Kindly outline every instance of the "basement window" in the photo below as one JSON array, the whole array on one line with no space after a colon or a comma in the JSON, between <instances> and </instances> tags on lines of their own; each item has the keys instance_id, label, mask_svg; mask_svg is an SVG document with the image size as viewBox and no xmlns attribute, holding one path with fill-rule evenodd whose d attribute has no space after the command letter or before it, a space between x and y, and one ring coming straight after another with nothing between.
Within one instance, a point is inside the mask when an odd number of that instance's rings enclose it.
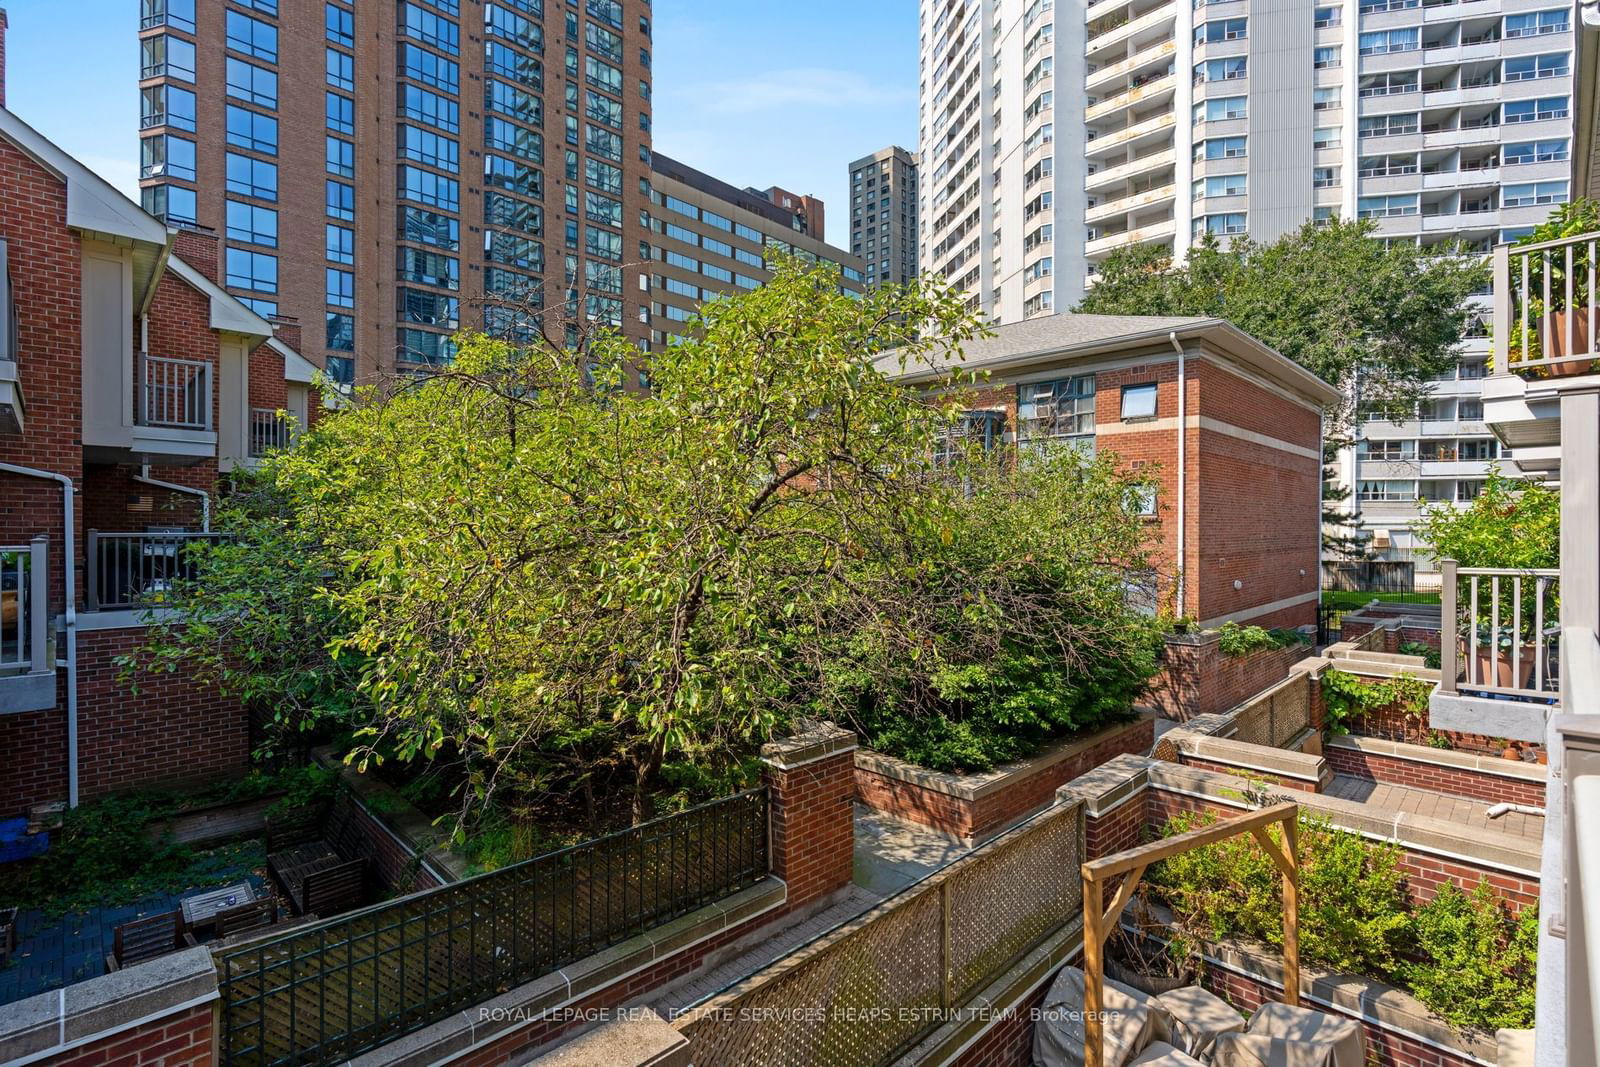
<instances>
[{"instance_id":1,"label":"basement window","mask_svg":"<svg viewBox=\"0 0 1600 1067\"><path fill-rule=\"evenodd\" d=\"M1153 383L1124 386L1121 395L1121 417L1123 421L1129 421L1155 418L1157 411L1157 385Z\"/></svg>"}]
</instances>

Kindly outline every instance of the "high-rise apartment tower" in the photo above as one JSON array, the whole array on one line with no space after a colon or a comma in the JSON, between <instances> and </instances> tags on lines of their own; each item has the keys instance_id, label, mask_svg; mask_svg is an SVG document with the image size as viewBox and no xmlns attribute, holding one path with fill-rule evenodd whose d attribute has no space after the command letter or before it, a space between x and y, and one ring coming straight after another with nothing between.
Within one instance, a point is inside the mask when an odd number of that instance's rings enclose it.
<instances>
[{"instance_id":1,"label":"high-rise apartment tower","mask_svg":"<svg viewBox=\"0 0 1600 1067\"><path fill-rule=\"evenodd\" d=\"M850 163L850 250L864 260L868 284L873 286L886 283L904 284L918 276L918 157L902 148L891 146Z\"/></svg>"},{"instance_id":2,"label":"high-rise apartment tower","mask_svg":"<svg viewBox=\"0 0 1600 1067\"><path fill-rule=\"evenodd\" d=\"M226 287L261 313L300 319L305 353L342 381L365 381L435 366L451 358L450 334L464 323L508 332L530 328L526 310L536 305L618 325L642 343L647 329L638 280L649 251L644 222L650 171L650 5L644 0L403 0L371 4L340 0L141 0L141 182L145 207L169 222L215 229L222 236Z\"/></svg>"}]
</instances>

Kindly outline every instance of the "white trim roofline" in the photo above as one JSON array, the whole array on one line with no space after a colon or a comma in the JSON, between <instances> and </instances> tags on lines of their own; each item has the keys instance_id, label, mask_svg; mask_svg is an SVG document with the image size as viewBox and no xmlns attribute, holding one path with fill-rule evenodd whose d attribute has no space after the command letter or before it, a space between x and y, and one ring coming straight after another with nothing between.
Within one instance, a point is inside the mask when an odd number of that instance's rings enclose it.
<instances>
[{"instance_id":1,"label":"white trim roofline","mask_svg":"<svg viewBox=\"0 0 1600 1067\"><path fill-rule=\"evenodd\" d=\"M210 299L210 329L259 338L273 338L273 329L269 322L192 266L174 254L168 261L169 269L180 279Z\"/></svg>"},{"instance_id":2,"label":"white trim roofline","mask_svg":"<svg viewBox=\"0 0 1600 1067\"><path fill-rule=\"evenodd\" d=\"M267 346L278 352L284 359L286 381L310 385L317 373L317 368L292 348L275 336L267 340Z\"/></svg>"}]
</instances>

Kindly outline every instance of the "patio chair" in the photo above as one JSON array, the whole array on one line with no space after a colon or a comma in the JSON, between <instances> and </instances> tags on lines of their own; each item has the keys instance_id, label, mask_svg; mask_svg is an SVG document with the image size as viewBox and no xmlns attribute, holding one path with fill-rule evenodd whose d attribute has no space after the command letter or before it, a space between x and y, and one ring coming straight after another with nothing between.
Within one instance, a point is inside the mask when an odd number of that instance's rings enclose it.
<instances>
[{"instance_id":1,"label":"patio chair","mask_svg":"<svg viewBox=\"0 0 1600 1067\"><path fill-rule=\"evenodd\" d=\"M216 936L219 940L240 932L271 926L278 921L278 907L276 899L269 895L264 898L219 911L215 918Z\"/></svg>"},{"instance_id":2,"label":"patio chair","mask_svg":"<svg viewBox=\"0 0 1600 1067\"><path fill-rule=\"evenodd\" d=\"M186 928L180 911L174 910L137 919L118 925L114 930L112 951L106 958L106 970L110 972L197 944Z\"/></svg>"},{"instance_id":3,"label":"patio chair","mask_svg":"<svg viewBox=\"0 0 1600 1067\"><path fill-rule=\"evenodd\" d=\"M354 801L347 797L336 802L323 839L300 845L268 856L268 870L283 889L295 913L300 915L315 914L325 918L357 907L364 902L367 859L365 841L355 824Z\"/></svg>"}]
</instances>

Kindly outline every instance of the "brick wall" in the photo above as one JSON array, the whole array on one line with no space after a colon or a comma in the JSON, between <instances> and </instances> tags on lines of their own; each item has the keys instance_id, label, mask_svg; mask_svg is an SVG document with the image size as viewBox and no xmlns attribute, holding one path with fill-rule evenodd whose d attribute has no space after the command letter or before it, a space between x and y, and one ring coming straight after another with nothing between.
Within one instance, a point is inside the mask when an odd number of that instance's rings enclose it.
<instances>
[{"instance_id":1,"label":"brick wall","mask_svg":"<svg viewBox=\"0 0 1600 1067\"><path fill-rule=\"evenodd\" d=\"M84 798L129 789L208 782L244 772L249 756L247 717L239 702L225 698L213 688L195 686L182 674L140 672L129 683L120 679L116 658L135 652L148 635L144 627L91 631L79 635L79 793ZM58 722L65 713L54 712Z\"/></svg>"},{"instance_id":2,"label":"brick wall","mask_svg":"<svg viewBox=\"0 0 1600 1067\"><path fill-rule=\"evenodd\" d=\"M1239 657L1222 654L1219 635L1214 631L1190 635L1170 635L1163 649L1161 671L1153 681L1147 699L1166 716L1183 722L1198 715L1227 711L1287 678L1292 664L1315 653L1309 645L1297 644L1278 649L1261 649Z\"/></svg>"},{"instance_id":3,"label":"brick wall","mask_svg":"<svg viewBox=\"0 0 1600 1067\"><path fill-rule=\"evenodd\" d=\"M1033 1063L1032 1048L1037 1013L1041 1011L1053 977L1053 973L1039 988L1022 999L1002 1018L997 1021L970 1046L953 1060L954 1067L1029 1067Z\"/></svg>"},{"instance_id":4,"label":"brick wall","mask_svg":"<svg viewBox=\"0 0 1600 1067\"><path fill-rule=\"evenodd\" d=\"M419 860L416 853L407 847L390 832L379 816L357 800L349 789L341 789L333 802L342 815L349 814L355 832L360 835L371 875L387 893L401 894L424 891L443 884Z\"/></svg>"},{"instance_id":5,"label":"brick wall","mask_svg":"<svg viewBox=\"0 0 1600 1067\"><path fill-rule=\"evenodd\" d=\"M854 757L857 745L854 734L831 726L796 738L763 746L769 792L771 872L785 881L788 891L786 910L803 908L851 885L854 872Z\"/></svg>"},{"instance_id":6,"label":"brick wall","mask_svg":"<svg viewBox=\"0 0 1600 1067\"><path fill-rule=\"evenodd\" d=\"M44 1061L52 1067L212 1067L216 1046L212 1005L204 1004L152 1021L77 1048Z\"/></svg>"},{"instance_id":7,"label":"brick wall","mask_svg":"<svg viewBox=\"0 0 1600 1067\"><path fill-rule=\"evenodd\" d=\"M1545 784L1524 779L1444 765L1425 760L1368 752L1344 746L1328 745L1322 754L1337 774L1431 790L1456 796L1479 799L1491 804L1504 802L1543 807L1545 800Z\"/></svg>"},{"instance_id":8,"label":"brick wall","mask_svg":"<svg viewBox=\"0 0 1600 1067\"><path fill-rule=\"evenodd\" d=\"M5 771L0 774L0 819L23 814L33 803L66 798L68 793L66 724L64 714L60 709L65 702L64 672L57 672L58 706L50 710L0 715L0 753L4 753Z\"/></svg>"}]
</instances>

